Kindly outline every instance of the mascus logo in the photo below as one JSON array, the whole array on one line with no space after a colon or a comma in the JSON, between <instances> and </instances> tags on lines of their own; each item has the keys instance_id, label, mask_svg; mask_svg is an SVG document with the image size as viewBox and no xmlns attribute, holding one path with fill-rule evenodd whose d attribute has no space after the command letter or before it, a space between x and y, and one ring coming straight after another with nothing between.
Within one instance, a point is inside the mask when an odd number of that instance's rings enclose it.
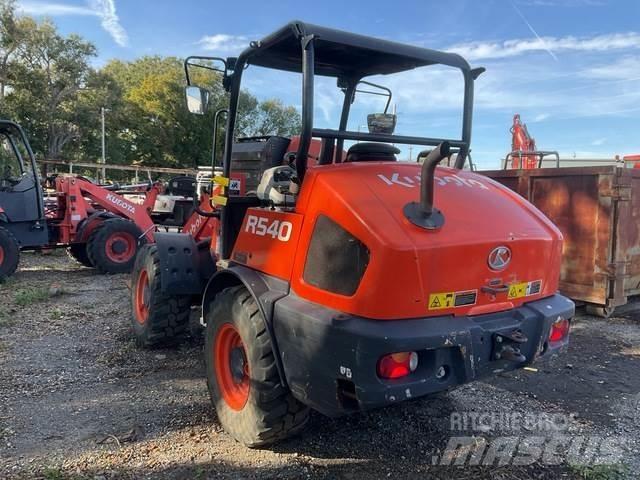
<instances>
[{"instance_id":1,"label":"mascus logo","mask_svg":"<svg viewBox=\"0 0 640 480\"><path fill-rule=\"evenodd\" d=\"M512 255L511 251L508 247L504 246L499 246L491 251L488 257L488 264L491 269L496 271L501 270L507 267L511 260Z\"/></svg>"}]
</instances>

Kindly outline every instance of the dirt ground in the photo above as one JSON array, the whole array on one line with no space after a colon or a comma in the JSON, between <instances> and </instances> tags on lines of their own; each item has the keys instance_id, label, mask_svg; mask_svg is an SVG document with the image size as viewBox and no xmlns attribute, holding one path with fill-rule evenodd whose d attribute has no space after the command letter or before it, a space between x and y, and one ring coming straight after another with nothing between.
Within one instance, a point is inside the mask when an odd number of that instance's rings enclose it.
<instances>
[{"instance_id":1,"label":"dirt ground","mask_svg":"<svg viewBox=\"0 0 640 480\"><path fill-rule=\"evenodd\" d=\"M409 478L574 479L640 478L640 305L630 305L608 321L582 315L574 323L569 353L535 365L537 370L504 374L445 393L384 409L333 420L314 413L303 435L266 450L250 450L238 444L222 431L208 397L204 376L201 339L193 338L177 349L143 350L136 347L130 329L127 275L103 276L82 267L58 252L50 255L24 254L20 271L7 284L0 286L0 478L41 478L52 480L71 478ZM600 466L583 466L566 456L557 461L541 458L530 462L458 467L441 463L450 438L469 434L477 441L493 442L500 438L530 439L540 435L539 427L533 431L519 423L515 429L499 422L458 432L451 419L462 414L492 412L570 419L559 433L574 437L607 440L612 459Z\"/></svg>"}]
</instances>

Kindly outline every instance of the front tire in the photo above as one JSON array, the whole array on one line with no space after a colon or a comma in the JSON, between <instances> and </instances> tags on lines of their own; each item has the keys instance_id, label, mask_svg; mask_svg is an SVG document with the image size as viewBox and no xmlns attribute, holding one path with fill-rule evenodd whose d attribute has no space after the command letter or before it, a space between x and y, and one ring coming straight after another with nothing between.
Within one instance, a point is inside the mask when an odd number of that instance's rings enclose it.
<instances>
[{"instance_id":1,"label":"front tire","mask_svg":"<svg viewBox=\"0 0 640 480\"><path fill-rule=\"evenodd\" d=\"M205 342L205 362L208 388L220 422L226 431L238 441L250 447L263 447L294 435L303 429L308 419L309 409L293 397L289 389L281 384L271 343L263 318L253 297L243 285L225 289L214 298L207 319Z\"/></svg>"},{"instance_id":2,"label":"front tire","mask_svg":"<svg viewBox=\"0 0 640 480\"><path fill-rule=\"evenodd\" d=\"M17 241L11 232L4 227L0 227L0 282L3 282L15 272L19 263L20 249Z\"/></svg>"},{"instance_id":3,"label":"front tire","mask_svg":"<svg viewBox=\"0 0 640 480\"><path fill-rule=\"evenodd\" d=\"M135 261L139 240L142 235L141 231L132 221L121 218L112 218L104 221L93 230L87 241L87 252L89 261L102 273L126 273L131 272Z\"/></svg>"},{"instance_id":4,"label":"front tire","mask_svg":"<svg viewBox=\"0 0 640 480\"><path fill-rule=\"evenodd\" d=\"M156 245L146 245L141 248L136 259L131 278L132 325L138 345L147 348L177 344L187 336L189 329L189 322L191 307L190 296L171 295L161 292L160 263Z\"/></svg>"}]
</instances>

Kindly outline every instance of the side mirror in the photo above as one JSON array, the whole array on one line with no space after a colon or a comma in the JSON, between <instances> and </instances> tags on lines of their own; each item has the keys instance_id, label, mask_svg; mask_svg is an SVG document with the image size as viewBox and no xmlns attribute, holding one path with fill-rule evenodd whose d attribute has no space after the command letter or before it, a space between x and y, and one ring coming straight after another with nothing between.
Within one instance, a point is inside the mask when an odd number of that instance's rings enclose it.
<instances>
[{"instance_id":1,"label":"side mirror","mask_svg":"<svg viewBox=\"0 0 640 480\"><path fill-rule=\"evenodd\" d=\"M187 107L190 113L200 115L204 115L207 111L209 99L209 92L202 88L195 86L187 86L185 90L186 95Z\"/></svg>"},{"instance_id":2,"label":"side mirror","mask_svg":"<svg viewBox=\"0 0 640 480\"><path fill-rule=\"evenodd\" d=\"M387 134L391 135L394 132L397 120L397 116L394 114L380 113L375 114L369 114L367 117L367 121L369 133L376 134L376 133L383 134Z\"/></svg>"}]
</instances>

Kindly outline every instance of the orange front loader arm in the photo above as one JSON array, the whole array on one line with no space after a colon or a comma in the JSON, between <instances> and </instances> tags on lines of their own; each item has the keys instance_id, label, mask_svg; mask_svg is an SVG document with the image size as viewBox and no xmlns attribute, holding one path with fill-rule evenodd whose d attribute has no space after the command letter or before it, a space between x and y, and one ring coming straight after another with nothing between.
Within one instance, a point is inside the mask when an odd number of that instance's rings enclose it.
<instances>
[{"instance_id":1,"label":"orange front loader arm","mask_svg":"<svg viewBox=\"0 0 640 480\"><path fill-rule=\"evenodd\" d=\"M153 185L142 205L131 202L122 196L105 188L76 177L57 177L56 182L56 190L60 196L59 202L63 203L64 212L60 227L60 243L72 243L77 240L76 236L80 223L96 210L92 204L87 201L87 197L105 210L132 221L142 230L149 241L153 241L155 226L150 214L156 198L160 191L158 185Z\"/></svg>"},{"instance_id":2,"label":"orange front loader arm","mask_svg":"<svg viewBox=\"0 0 640 480\"><path fill-rule=\"evenodd\" d=\"M182 232L191 235L196 242L200 241L206 238L212 238L212 243L215 243L215 239L214 230L217 234L219 220L215 217L206 217L201 215L194 211L182 228ZM201 197L199 207L202 211L209 213L214 212L214 209L211 203L209 194L202 194Z\"/></svg>"}]
</instances>

